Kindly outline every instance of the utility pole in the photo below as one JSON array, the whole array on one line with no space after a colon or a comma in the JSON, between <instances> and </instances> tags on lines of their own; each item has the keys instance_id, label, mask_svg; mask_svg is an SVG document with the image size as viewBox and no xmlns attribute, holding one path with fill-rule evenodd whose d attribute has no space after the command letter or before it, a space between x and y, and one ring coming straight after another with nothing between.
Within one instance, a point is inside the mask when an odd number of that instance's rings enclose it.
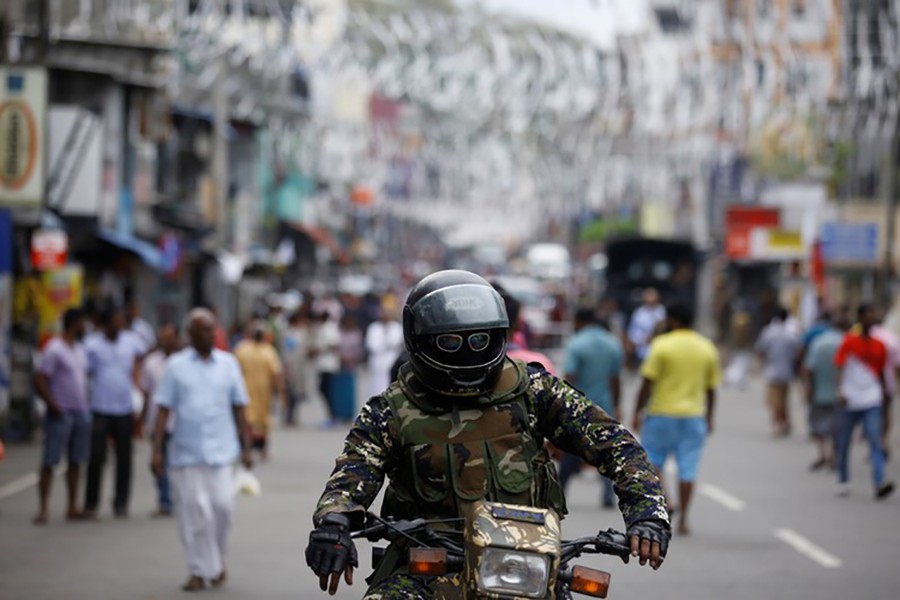
<instances>
[{"instance_id":1,"label":"utility pole","mask_svg":"<svg viewBox=\"0 0 900 600\"><path fill-rule=\"evenodd\" d=\"M229 181L228 170L229 156L228 131L230 112L226 85L228 70L226 56L219 56L217 60L217 72L212 90L213 118L211 172L213 186L215 218L215 232L213 238L217 247L222 248L228 245L227 204Z\"/></svg>"},{"instance_id":2,"label":"utility pole","mask_svg":"<svg viewBox=\"0 0 900 600\"><path fill-rule=\"evenodd\" d=\"M882 275L881 304L888 311L894 302L892 288L894 253L894 246L896 234L896 223L898 204L900 200L900 186L898 186L898 163L900 163L900 115L895 121L889 149L885 158L884 173L884 186L887 209L886 247ZM900 85L900 71L894 75Z\"/></svg>"}]
</instances>

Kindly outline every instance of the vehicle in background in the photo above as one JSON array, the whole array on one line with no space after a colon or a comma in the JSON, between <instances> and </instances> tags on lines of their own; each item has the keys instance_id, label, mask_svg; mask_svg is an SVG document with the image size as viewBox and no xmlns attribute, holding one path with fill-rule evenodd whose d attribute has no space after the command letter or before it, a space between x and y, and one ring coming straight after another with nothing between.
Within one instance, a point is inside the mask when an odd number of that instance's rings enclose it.
<instances>
[{"instance_id":1,"label":"vehicle in background","mask_svg":"<svg viewBox=\"0 0 900 600\"><path fill-rule=\"evenodd\" d=\"M569 280L572 274L572 263L569 251L563 244L549 243L539 243L530 246L525 253L525 262L528 275L542 281L564 283Z\"/></svg>"},{"instance_id":2,"label":"vehicle in background","mask_svg":"<svg viewBox=\"0 0 900 600\"><path fill-rule=\"evenodd\" d=\"M614 299L626 320L641 303L643 290L650 287L658 289L663 305L677 302L687 305L692 311L696 311L698 255L694 246L690 242L635 237L610 241L606 247L607 264L605 271L606 288L605 296Z\"/></svg>"},{"instance_id":3,"label":"vehicle in background","mask_svg":"<svg viewBox=\"0 0 900 600\"><path fill-rule=\"evenodd\" d=\"M527 325L530 334L529 344L534 347L544 347L553 343L560 333L557 325L552 318L557 301L547 289L544 284L532 277L520 276L498 276L490 278L492 282L496 282L522 304L521 317Z\"/></svg>"},{"instance_id":4,"label":"vehicle in background","mask_svg":"<svg viewBox=\"0 0 900 600\"><path fill-rule=\"evenodd\" d=\"M447 267L471 271L487 277L507 273L509 269L509 260L506 249L501 245L492 243L486 243L472 246L454 248L448 253Z\"/></svg>"}]
</instances>

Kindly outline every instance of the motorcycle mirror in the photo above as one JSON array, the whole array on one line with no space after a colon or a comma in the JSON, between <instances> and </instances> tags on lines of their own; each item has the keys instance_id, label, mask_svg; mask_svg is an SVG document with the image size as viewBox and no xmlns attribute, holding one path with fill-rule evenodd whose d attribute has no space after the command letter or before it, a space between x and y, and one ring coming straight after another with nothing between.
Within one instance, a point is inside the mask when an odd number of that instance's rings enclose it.
<instances>
[{"instance_id":1,"label":"motorcycle mirror","mask_svg":"<svg viewBox=\"0 0 900 600\"><path fill-rule=\"evenodd\" d=\"M572 573L572 578L570 586L571 591L577 592L582 594L600 598L606 598L608 593L611 575L606 572L579 566L574 566Z\"/></svg>"},{"instance_id":2,"label":"motorcycle mirror","mask_svg":"<svg viewBox=\"0 0 900 600\"><path fill-rule=\"evenodd\" d=\"M447 574L448 551L443 549L423 548L411 548L409 552L409 561L408 568L411 575L439 576Z\"/></svg>"}]
</instances>

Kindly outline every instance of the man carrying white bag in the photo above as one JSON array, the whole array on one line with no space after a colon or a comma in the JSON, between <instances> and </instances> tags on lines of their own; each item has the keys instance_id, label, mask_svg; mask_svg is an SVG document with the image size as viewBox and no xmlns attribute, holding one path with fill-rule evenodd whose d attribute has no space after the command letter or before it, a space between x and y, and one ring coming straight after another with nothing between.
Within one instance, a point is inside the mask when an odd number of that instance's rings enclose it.
<instances>
[{"instance_id":1,"label":"man carrying white bag","mask_svg":"<svg viewBox=\"0 0 900 600\"><path fill-rule=\"evenodd\" d=\"M216 588L226 581L224 557L234 502L233 466L239 457L247 470L251 467L249 431L244 412L248 397L239 365L231 354L213 348L215 319L207 309L193 309L185 322L191 346L170 358L154 396L159 411L154 428L152 470L157 474L163 467L162 445L169 413L175 414L175 424L171 436L168 456L169 476L173 487L175 510L186 555L189 578L181 588L186 591L203 590L209 581Z\"/></svg>"}]
</instances>

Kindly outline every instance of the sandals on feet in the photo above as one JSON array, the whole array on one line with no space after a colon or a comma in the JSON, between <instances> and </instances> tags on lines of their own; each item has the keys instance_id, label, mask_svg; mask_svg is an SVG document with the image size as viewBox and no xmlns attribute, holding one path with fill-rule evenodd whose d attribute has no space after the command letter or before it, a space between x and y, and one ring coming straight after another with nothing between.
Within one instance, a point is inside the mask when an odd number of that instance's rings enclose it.
<instances>
[{"instance_id":1,"label":"sandals on feet","mask_svg":"<svg viewBox=\"0 0 900 600\"><path fill-rule=\"evenodd\" d=\"M205 589L206 585L205 581L201 578L196 576L191 576L185 584L181 587L182 591L189 592L194 592L201 591Z\"/></svg>"},{"instance_id":2,"label":"sandals on feet","mask_svg":"<svg viewBox=\"0 0 900 600\"><path fill-rule=\"evenodd\" d=\"M227 571L223 569L221 573L211 581L212 586L217 588L223 586L227 579Z\"/></svg>"}]
</instances>

